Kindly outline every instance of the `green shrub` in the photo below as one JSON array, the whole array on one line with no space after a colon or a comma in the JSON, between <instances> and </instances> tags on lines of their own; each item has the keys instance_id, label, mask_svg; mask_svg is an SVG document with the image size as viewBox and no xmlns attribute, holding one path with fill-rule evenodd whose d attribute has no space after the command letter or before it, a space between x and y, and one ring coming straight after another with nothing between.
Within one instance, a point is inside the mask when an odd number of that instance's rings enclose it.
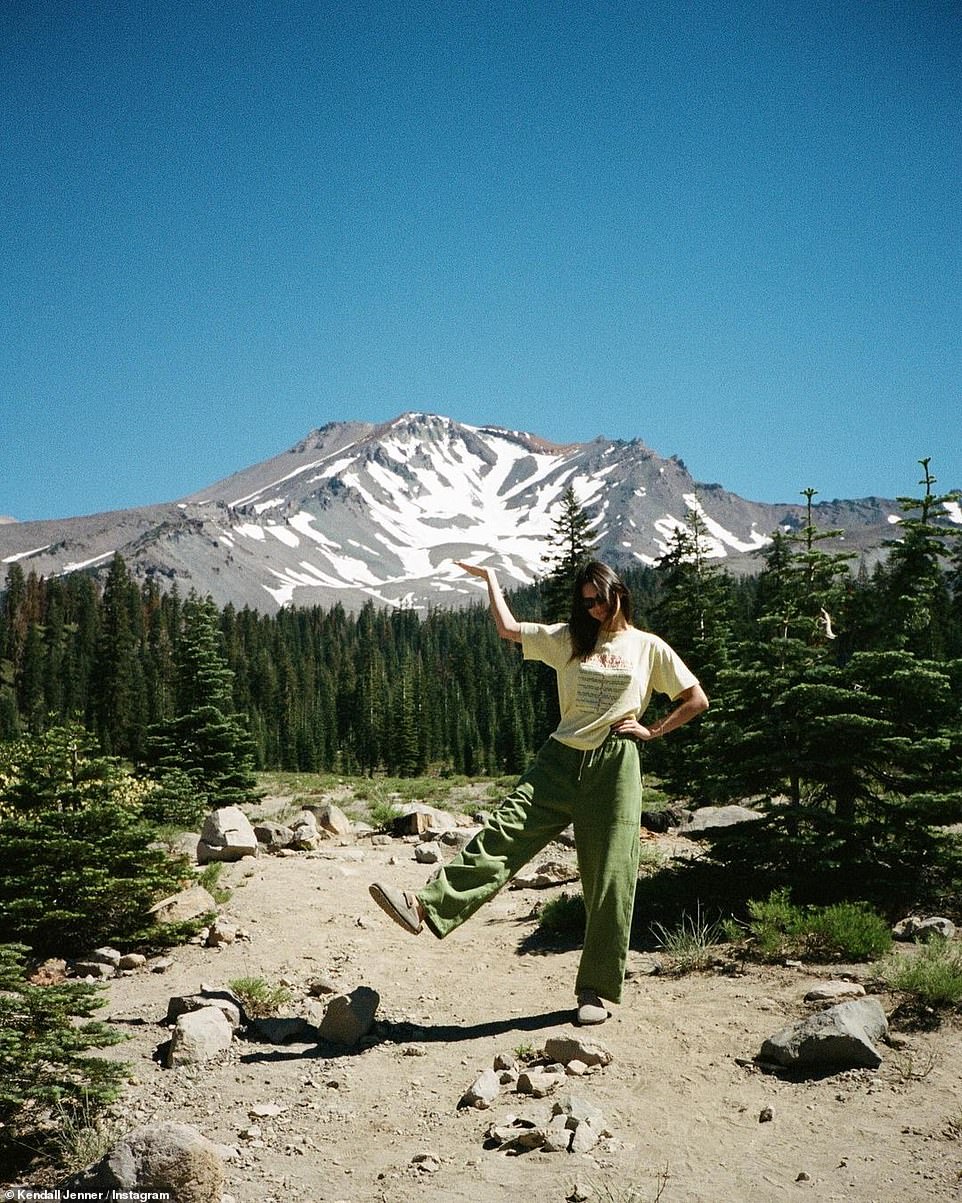
<instances>
[{"instance_id":1,"label":"green shrub","mask_svg":"<svg viewBox=\"0 0 962 1203\"><path fill-rule=\"evenodd\" d=\"M68 982L51 986L33 986L26 981L24 963L27 950L23 945L0 944L0 1153L7 1164L21 1142L38 1128L52 1108L54 1125L65 1125L78 1115L92 1116L118 1097L127 1066L90 1055L90 1050L116 1044L126 1037L90 1016L106 1002L102 989L90 983Z\"/></svg>"},{"instance_id":2,"label":"green shrub","mask_svg":"<svg viewBox=\"0 0 962 1203\"><path fill-rule=\"evenodd\" d=\"M586 921L586 914L583 896L579 893L571 895L563 891L559 896L547 902L542 908L538 916L539 929L546 934L554 935L577 936L583 935Z\"/></svg>"},{"instance_id":3,"label":"green shrub","mask_svg":"<svg viewBox=\"0 0 962 1203\"><path fill-rule=\"evenodd\" d=\"M758 952L764 959L777 959L790 956L806 959L838 958L859 961L874 959L890 949L892 942L891 932L885 919L863 903L844 902L825 907L797 907L790 902L787 889L773 892L765 901L752 900L748 902L749 920L748 927Z\"/></svg>"},{"instance_id":4,"label":"green shrub","mask_svg":"<svg viewBox=\"0 0 962 1203\"><path fill-rule=\"evenodd\" d=\"M253 1018L260 1018L274 1015L291 1001L292 997L291 991L285 986L278 984L272 984L259 977L246 977L232 980L227 984L241 1000L248 1015Z\"/></svg>"},{"instance_id":5,"label":"green shrub","mask_svg":"<svg viewBox=\"0 0 962 1203\"><path fill-rule=\"evenodd\" d=\"M156 779L154 791L143 801L143 816L155 824L174 827L184 831L197 831L210 808L209 796L183 769L169 768Z\"/></svg>"},{"instance_id":6,"label":"green shrub","mask_svg":"<svg viewBox=\"0 0 962 1203\"><path fill-rule=\"evenodd\" d=\"M910 996L917 1005L938 1009L958 1007L962 1001L962 948L941 937L935 937L920 947L912 957L894 953L882 963L879 970L880 979L890 989Z\"/></svg>"},{"instance_id":7,"label":"green shrub","mask_svg":"<svg viewBox=\"0 0 962 1203\"><path fill-rule=\"evenodd\" d=\"M717 952L719 944L724 941L724 929L721 921L707 921L699 904L694 915L685 914L678 926L669 929L659 922L653 923L651 927L658 946L672 962L672 966L677 972L685 973L708 968Z\"/></svg>"}]
</instances>

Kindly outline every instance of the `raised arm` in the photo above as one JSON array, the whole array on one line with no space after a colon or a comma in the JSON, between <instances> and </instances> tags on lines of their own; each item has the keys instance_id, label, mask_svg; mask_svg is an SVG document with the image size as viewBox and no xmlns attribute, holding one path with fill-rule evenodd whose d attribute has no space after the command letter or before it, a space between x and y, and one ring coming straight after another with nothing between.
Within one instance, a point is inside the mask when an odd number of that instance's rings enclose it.
<instances>
[{"instance_id":1,"label":"raised arm","mask_svg":"<svg viewBox=\"0 0 962 1203\"><path fill-rule=\"evenodd\" d=\"M520 625L511 612L505 600L494 570L489 568L458 561L456 564L470 574L479 578L486 582L491 610L500 638L521 642L521 632Z\"/></svg>"}]
</instances>

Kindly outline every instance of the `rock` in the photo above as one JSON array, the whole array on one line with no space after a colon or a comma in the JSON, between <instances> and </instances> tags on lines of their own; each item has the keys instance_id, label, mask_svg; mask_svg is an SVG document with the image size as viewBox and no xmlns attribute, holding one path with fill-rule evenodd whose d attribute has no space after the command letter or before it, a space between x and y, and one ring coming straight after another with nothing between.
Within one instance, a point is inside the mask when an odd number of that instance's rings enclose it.
<instances>
[{"instance_id":1,"label":"rock","mask_svg":"<svg viewBox=\"0 0 962 1203\"><path fill-rule=\"evenodd\" d=\"M368 987L362 986L357 988L348 995L335 996L328 1005L318 1031L320 1039L351 1047L369 1033L373 1027L376 1012L380 1002L379 993Z\"/></svg>"},{"instance_id":2,"label":"rock","mask_svg":"<svg viewBox=\"0 0 962 1203\"><path fill-rule=\"evenodd\" d=\"M442 832L439 838L441 843L459 850L463 849L481 829L481 827L473 826L468 828L462 827L452 828Z\"/></svg>"},{"instance_id":3,"label":"rock","mask_svg":"<svg viewBox=\"0 0 962 1203\"><path fill-rule=\"evenodd\" d=\"M501 1091L501 1082L497 1071L493 1069L485 1069L480 1073L472 1084L462 1096L458 1104L458 1108L473 1107L479 1109L486 1109L497 1099Z\"/></svg>"},{"instance_id":4,"label":"rock","mask_svg":"<svg viewBox=\"0 0 962 1203\"><path fill-rule=\"evenodd\" d=\"M224 1186L224 1168L216 1146L193 1127L182 1123L165 1122L156 1125L138 1128L122 1137L100 1162L62 1185L63 1197L84 1198L130 1198L169 1198L172 1203L220 1203Z\"/></svg>"},{"instance_id":5,"label":"rock","mask_svg":"<svg viewBox=\"0 0 962 1203\"><path fill-rule=\"evenodd\" d=\"M308 994L312 997L320 997L338 993L340 989L336 983L330 978L323 976L312 980L309 984L308 989Z\"/></svg>"},{"instance_id":6,"label":"rock","mask_svg":"<svg viewBox=\"0 0 962 1203\"><path fill-rule=\"evenodd\" d=\"M291 828L293 837L290 847L300 851L309 851L316 848L322 838L314 814L307 811L303 811L291 821Z\"/></svg>"},{"instance_id":7,"label":"rock","mask_svg":"<svg viewBox=\"0 0 962 1203\"><path fill-rule=\"evenodd\" d=\"M605 1066L612 1062L612 1053L600 1040L576 1036L563 1035L548 1038L545 1045L545 1056L566 1066L573 1060L577 1060L588 1066L598 1065Z\"/></svg>"},{"instance_id":8,"label":"rock","mask_svg":"<svg viewBox=\"0 0 962 1203\"><path fill-rule=\"evenodd\" d=\"M238 806L227 806L212 811L205 820L197 850L197 858L199 865L215 861L236 861L248 856L257 856L258 842L248 818Z\"/></svg>"},{"instance_id":9,"label":"rock","mask_svg":"<svg viewBox=\"0 0 962 1203\"><path fill-rule=\"evenodd\" d=\"M571 1153L587 1153L602 1136L610 1135L606 1127L603 1114L600 1110L577 1096L570 1095L555 1102L552 1108L552 1124L559 1117L563 1117L566 1128L573 1132L570 1147Z\"/></svg>"},{"instance_id":10,"label":"rock","mask_svg":"<svg viewBox=\"0 0 962 1203\"><path fill-rule=\"evenodd\" d=\"M415 848L415 858L418 863L427 864L438 864L441 860L441 854L437 844L433 842L420 843Z\"/></svg>"},{"instance_id":11,"label":"rock","mask_svg":"<svg viewBox=\"0 0 962 1203\"><path fill-rule=\"evenodd\" d=\"M551 1093L566 1081L566 1076L565 1072L557 1073L541 1069L530 1069L519 1074L516 1089L519 1094L531 1095L536 1098L543 1098Z\"/></svg>"},{"instance_id":12,"label":"rock","mask_svg":"<svg viewBox=\"0 0 962 1203\"><path fill-rule=\"evenodd\" d=\"M578 880L580 875L576 867L556 861L547 861L538 866L533 872L516 875L511 884L512 888L520 888L541 889Z\"/></svg>"},{"instance_id":13,"label":"rock","mask_svg":"<svg viewBox=\"0 0 962 1203\"><path fill-rule=\"evenodd\" d=\"M237 925L219 915L210 926L205 942L208 947L217 947L234 943L238 939L239 929Z\"/></svg>"},{"instance_id":14,"label":"rock","mask_svg":"<svg viewBox=\"0 0 962 1203\"><path fill-rule=\"evenodd\" d=\"M264 1103L262 1104L252 1104L248 1110L248 1114L252 1119L273 1118L285 1112L287 1107L274 1103Z\"/></svg>"},{"instance_id":15,"label":"rock","mask_svg":"<svg viewBox=\"0 0 962 1203\"><path fill-rule=\"evenodd\" d=\"M455 817L448 812L431 807L423 803L410 803L400 807L401 813L392 823L392 831L397 835L420 835L430 830L440 832L458 826Z\"/></svg>"},{"instance_id":16,"label":"rock","mask_svg":"<svg viewBox=\"0 0 962 1203\"><path fill-rule=\"evenodd\" d=\"M148 912L156 924L164 925L185 922L217 912L217 903L211 894L202 886L194 885L153 905Z\"/></svg>"},{"instance_id":17,"label":"rock","mask_svg":"<svg viewBox=\"0 0 962 1203\"><path fill-rule=\"evenodd\" d=\"M502 1123L492 1125L487 1131L485 1138L504 1148L513 1148L521 1150L540 1148L545 1142L545 1127L530 1119L524 1117L506 1116Z\"/></svg>"},{"instance_id":18,"label":"rock","mask_svg":"<svg viewBox=\"0 0 962 1203\"><path fill-rule=\"evenodd\" d=\"M935 935L948 939L954 938L956 930L955 924L947 918L939 916L924 918L916 916L910 916L896 923L892 930L893 937L898 940L925 940Z\"/></svg>"},{"instance_id":19,"label":"rock","mask_svg":"<svg viewBox=\"0 0 962 1203\"><path fill-rule=\"evenodd\" d=\"M342 810L334 804L329 803L307 804L304 809L314 816L318 827L332 835L344 837L354 834L352 822Z\"/></svg>"},{"instance_id":20,"label":"rock","mask_svg":"<svg viewBox=\"0 0 962 1203\"><path fill-rule=\"evenodd\" d=\"M260 844L264 845L267 850L273 852L290 847L294 839L294 833L290 826L276 822L268 821L263 821L253 826L255 836Z\"/></svg>"},{"instance_id":21,"label":"rock","mask_svg":"<svg viewBox=\"0 0 962 1203\"><path fill-rule=\"evenodd\" d=\"M569 1152L575 1131L567 1127L567 1118L563 1115L557 1115L552 1118L544 1130L545 1138L542 1148L547 1152Z\"/></svg>"},{"instance_id":22,"label":"rock","mask_svg":"<svg viewBox=\"0 0 962 1203\"><path fill-rule=\"evenodd\" d=\"M805 994L804 1001L810 1003L816 1003L827 1002L836 1003L850 999L864 997L866 993L864 987L858 983L840 980L833 980L818 985Z\"/></svg>"},{"instance_id":23,"label":"rock","mask_svg":"<svg viewBox=\"0 0 962 1203\"><path fill-rule=\"evenodd\" d=\"M159 974L165 973L171 969L174 963L173 957L159 956L150 959L148 966L151 972Z\"/></svg>"},{"instance_id":24,"label":"rock","mask_svg":"<svg viewBox=\"0 0 962 1203\"><path fill-rule=\"evenodd\" d=\"M788 1068L834 1071L860 1067L877 1068L883 1060L874 1043L887 1034L888 1026L884 1011L876 998L868 997L834 1006L780 1031L765 1041L758 1058Z\"/></svg>"},{"instance_id":25,"label":"rock","mask_svg":"<svg viewBox=\"0 0 962 1203\"><path fill-rule=\"evenodd\" d=\"M774 1110L771 1106L767 1106L762 1108L759 1114L759 1123L773 1122L774 1118Z\"/></svg>"},{"instance_id":26,"label":"rock","mask_svg":"<svg viewBox=\"0 0 962 1203\"><path fill-rule=\"evenodd\" d=\"M498 1071L503 1070L519 1070L519 1063L517 1057L512 1053L498 1053L494 1059L493 1064L493 1068Z\"/></svg>"},{"instance_id":27,"label":"rock","mask_svg":"<svg viewBox=\"0 0 962 1203\"><path fill-rule=\"evenodd\" d=\"M679 828L679 834L690 837L709 836L714 831L748 822L757 821L765 817L762 813L743 806L730 805L719 807L703 807L695 810Z\"/></svg>"},{"instance_id":28,"label":"rock","mask_svg":"<svg viewBox=\"0 0 962 1203\"><path fill-rule=\"evenodd\" d=\"M211 1004L180 1015L177 1019L165 1060L166 1068L174 1068L188 1064L203 1063L217 1058L228 1050L232 1042L233 1028L223 1010Z\"/></svg>"},{"instance_id":29,"label":"rock","mask_svg":"<svg viewBox=\"0 0 962 1203\"><path fill-rule=\"evenodd\" d=\"M116 949L109 947L101 947L84 955L81 959L86 962L93 962L107 965L114 969L119 967L122 954Z\"/></svg>"},{"instance_id":30,"label":"rock","mask_svg":"<svg viewBox=\"0 0 962 1203\"><path fill-rule=\"evenodd\" d=\"M587 1072L589 1067L581 1060L575 1058L568 1062L566 1068L566 1074L570 1076L584 1076Z\"/></svg>"},{"instance_id":31,"label":"rock","mask_svg":"<svg viewBox=\"0 0 962 1203\"><path fill-rule=\"evenodd\" d=\"M143 967L147 961L145 954L135 953L129 953L123 955L120 959L118 968L123 971L132 970Z\"/></svg>"},{"instance_id":32,"label":"rock","mask_svg":"<svg viewBox=\"0 0 962 1203\"><path fill-rule=\"evenodd\" d=\"M440 1159L434 1154L416 1154L412 1159L411 1163L422 1173L437 1173L441 1166Z\"/></svg>"},{"instance_id":33,"label":"rock","mask_svg":"<svg viewBox=\"0 0 962 1203\"><path fill-rule=\"evenodd\" d=\"M205 1007L213 1006L222 1011L235 1032L248 1023L241 1000L230 991L207 991L203 989L198 993L190 995L174 996L169 998L165 1023L175 1023L180 1016L198 1011Z\"/></svg>"},{"instance_id":34,"label":"rock","mask_svg":"<svg viewBox=\"0 0 962 1203\"><path fill-rule=\"evenodd\" d=\"M72 970L73 974L78 977L90 977L101 980L114 977L116 972L113 966L97 961L78 960L73 963Z\"/></svg>"},{"instance_id":35,"label":"rock","mask_svg":"<svg viewBox=\"0 0 962 1203\"><path fill-rule=\"evenodd\" d=\"M649 810L643 810L640 815L640 826L651 832L664 833L670 829L678 826L685 822L687 815L685 810L677 806L668 806L660 810L655 811Z\"/></svg>"},{"instance_id":36,"label":"rock","mask_svg":"<svg viewBox=\"0 0 962 1203\"><path fill-rule=\"evenodd\" d=\"M65 981L68 975L68 968L66 960L55 958L49 958L36 968L27 978L29 984L40 986L56 985Z\"/></svg>"}]
</instances>

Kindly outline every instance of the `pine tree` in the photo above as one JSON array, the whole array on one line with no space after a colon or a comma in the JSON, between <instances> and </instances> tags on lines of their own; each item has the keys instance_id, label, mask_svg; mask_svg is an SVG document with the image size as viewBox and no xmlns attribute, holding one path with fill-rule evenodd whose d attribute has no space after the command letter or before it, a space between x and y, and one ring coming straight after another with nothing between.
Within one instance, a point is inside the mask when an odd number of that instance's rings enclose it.
<instances>
[{"instance_id":1,"label":"pine tree","mask_svg":"<svg viewBox=\"0 0 962 1203\"><path fill-rule=\"evenodd\" d=\"M547 570L541 582L542 604L546 622L567 621L570 612L571 596L575 578L582 565L591 559L596 542L591 533L592 522L578 501L573 488L569 485L562 495L560 513L554 521L547 539L549 549L541 558Z\"/></svg>"},{"instance_id":2,"label":"pine tree","mask_svg":"<svg viewBox=\"0 0 962 1203\"><path fill-rule=\"evenodd\" d=\"M233 712L231 688L232 677L220 640L216 609L212 602L192 598L183 606L183 628L176 649L175 717L150 729L146 749L146 760L154 775L162 780L165 770L179 769L188 775L214 808L252 800L255 783L252 771L252 748L250 738Z\"/></svg>"}]
</instances>

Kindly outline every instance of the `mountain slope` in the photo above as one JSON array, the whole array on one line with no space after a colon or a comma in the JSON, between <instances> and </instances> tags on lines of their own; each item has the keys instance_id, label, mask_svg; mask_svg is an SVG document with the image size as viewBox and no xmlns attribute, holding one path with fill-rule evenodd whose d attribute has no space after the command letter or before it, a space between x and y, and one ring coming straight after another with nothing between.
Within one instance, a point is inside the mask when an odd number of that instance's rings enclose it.
<instances>
[{"instance_id":1,"label":"mountain slope","mask_svg":"<svg viewBox=\"0 0 962 1203\"><path fill-rule=\"evenodd\" d=\"M339 600L351 610L371 599L384 605L461 605L480 598L479 587L452 564L455 558L483 559L498 567L507 585L529 582L541 572L545 543L564 491L570 486L591 517L600 557L616 562L654 562L691 509L698 509L713 538L713 553L738 572L753 564L773 528L800 524L803 507L747 502L715 484L697 485L679 459L663 459L640 442L601 439L559 447L528 433L460 424L441 416L409 412L387 424L334 423L314 431L289 451L240 472L176 503L74 519L0 525L0 560L48 575L103 565L118 550L136 574L212 595L217 602L271 610L288 603L329 605ZM869 499L819 505L819 525L845 528L847 545L858 550L877 548L898 511L896 503Z\"/></svg>"}]
</instances>

